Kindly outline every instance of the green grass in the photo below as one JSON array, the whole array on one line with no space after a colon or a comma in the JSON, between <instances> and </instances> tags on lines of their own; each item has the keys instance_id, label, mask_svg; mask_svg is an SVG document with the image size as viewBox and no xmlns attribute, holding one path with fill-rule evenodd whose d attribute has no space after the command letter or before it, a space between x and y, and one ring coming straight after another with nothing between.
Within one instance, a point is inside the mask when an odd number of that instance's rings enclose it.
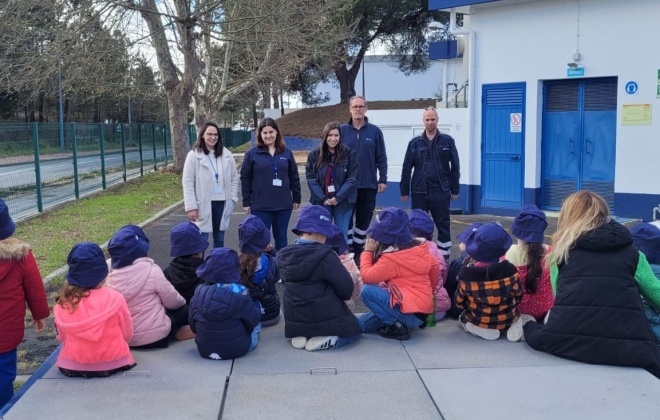
<instances>
[{"instance_id":1,"label":"green grass","mask_svg":"<svg viewBox=\"0 0 660 420\"><path fill-rule=\"evenodd\" d=\"M139 224L159 211L182 199L181 176L171 173L159 172L146 175L102 192L94 196L73 202L18 225L15 236L31 245L42 275L45 276L66 263L67 255L74 244L81 241L89 241L101 244L109 240L118 228L126 224Z\"/></svg>"},{"instance_id":2,"label":"green grass","mask_svg":"<svg viewBox=\"0 0 660 420\"><path fill-rule=\"evenodd\" d=\"M14 392L16 392L21 388L24 383L25 382L18 381L14 381L13 386Z\"/></svg>"},{"instance_id":3,"label":"green grass","mask_svg":"<svg viewBox=\"0 0 660 420\"><path fill-rule=\"evenodd\" d=\"M227 148L233 153L243 153L250 149L251 148L251 144L249 141L237 147Z\"/></svg>"}]
</instances>

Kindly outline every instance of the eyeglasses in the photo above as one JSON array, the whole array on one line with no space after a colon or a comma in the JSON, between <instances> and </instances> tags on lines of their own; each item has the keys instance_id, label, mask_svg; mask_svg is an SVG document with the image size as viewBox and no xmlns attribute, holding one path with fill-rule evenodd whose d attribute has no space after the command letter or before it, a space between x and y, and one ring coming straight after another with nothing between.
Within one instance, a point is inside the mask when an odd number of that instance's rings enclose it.
<instances>
[{"instance_id":1,"label":"eyeglasses","mask_svg":"<svg viewBox=\"0 0 660 420\"><path fill-rule=\"evenodd\" d=\"M354 105L349 108L353 109L365 109L366 107L366 105Z\"/></svg>"}]
</instances>

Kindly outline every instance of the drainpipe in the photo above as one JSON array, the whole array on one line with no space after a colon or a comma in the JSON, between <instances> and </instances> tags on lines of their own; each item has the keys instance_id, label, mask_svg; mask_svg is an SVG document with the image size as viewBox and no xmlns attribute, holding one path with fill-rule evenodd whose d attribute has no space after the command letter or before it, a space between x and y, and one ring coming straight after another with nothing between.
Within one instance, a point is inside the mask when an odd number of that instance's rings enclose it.
<instances>
[{"instance_id":1,"label":"drainpipe","mask_svg":"<svg viewBox=\"0 0 660 420\"><path fill-rule=\"evenodd\" d=\"M470 180L475 182L472 176L474 172L474 150L479 150L475 148L475 125L476 127L475 114L476 104L475 99L476 95L475 70L476 44L476 34L474 30L470 28L460 28L456 26L456 13L455 9L450 9L450 25L449 32L455 36L462 35L467 35L469 52L468 60L468 87L469 91L468 100L468 111L469 115L468 128L468 137L469 141L468 148L468 160ZM473 212L472 193L470 192L466 198L466 212Z\"/></svg>"},{"instance_id":2,"label":"drainpipe","mask_svg":"<svg viewBox=\"0 0 660 420\"><path fill-rule=\"evenodd\" d=\"M443 61L441 89L442 99L445 105L444 108L447 108L448 106L447 96L448 92L447 86L448 74L448 59L443 60Z\"/></svg>"}]
</instances>

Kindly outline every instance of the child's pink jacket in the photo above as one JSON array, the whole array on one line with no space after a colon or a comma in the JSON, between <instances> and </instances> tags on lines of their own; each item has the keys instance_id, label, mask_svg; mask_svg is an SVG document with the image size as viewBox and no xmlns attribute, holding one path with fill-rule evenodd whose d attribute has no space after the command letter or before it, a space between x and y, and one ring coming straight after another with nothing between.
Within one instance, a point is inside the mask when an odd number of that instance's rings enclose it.
<instances>
[{"instance_id":1,"label":"child's pink jacket","mask_svg":"<svg viewBox=\"0 0 660 420\"><path fill-rule=\"evenodd\" d=\"M349 309L353 312L355 308L355 300L360 297L361 292L363 285L361 278L360 272L355 262L353 253L347 253L349 254L339 255L340 259L343 265L351 276L354 286L354 290L351 299L345 302Z\"/></svg>"},{"instance_id":2,"label":"child's pink jacket","mask_svg":"<svg viewBox=\"0 0 660 420\"><path fill-rule=\"evenodd\" d=\"M439 265L439 269L438 282L434 292L436 299L436 312L447 312L451 307L451 300L446 289L445 290L444 284L447 278L448 269L446 260L438 248L436 243L427 240L429 251L438 261ZM423 240L425 239L415 238L419 240Z\"/></svg>"},{"instance_id":3,"label":"child's pink jacket","mask_svg":"<svg viewBox=\"0 0 660 420\"><path fill-rule=\"evenodd\" d=\"M105 287L90 290L89 296L82 298L73 312L68 311L69 305L65 308L58 304L53 307L58 340L62 342L62 346L56 362L57 366L66 369L81 371L107 371L136 363L131 354L128 343L133 333L131 317L124 298L120 293Z\"/></svg>"}]
</instances>

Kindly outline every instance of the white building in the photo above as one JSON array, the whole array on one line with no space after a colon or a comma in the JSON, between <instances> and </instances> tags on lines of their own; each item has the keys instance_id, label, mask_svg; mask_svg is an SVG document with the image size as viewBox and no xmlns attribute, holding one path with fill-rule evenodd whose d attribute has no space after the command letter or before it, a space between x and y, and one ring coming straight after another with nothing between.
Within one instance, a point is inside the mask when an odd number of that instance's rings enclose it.
<instances>
[{"instance_id":1,"label":"white building","mask_svg":"<svg viewBox=\"0 0 660 420\"><path fill-rule=\"evenodd\" d=\"M440 109L440 123L457 140L461 161L461 192L457 206L468 212L512 214L523 204L533 203L544 209L557 210L567 195L581 189L590 189L603 195L617 216L648 219L660 216L654 209L660 205L660 186L655 175L660 155L660 50L656 41L660 38L660 0L446 0L429 0L429 9L467 13L466 26L455 31L467 42L464 64L469 78L468 109ZM406 136L386 136L392 171L391 181L395 184L401 141L421 128L421 113L409 123ZM387 125L390 117L370 112L373 122ZM392 194L382 204L393 204L396 197Z\"/></svg>"}]
</instances>

